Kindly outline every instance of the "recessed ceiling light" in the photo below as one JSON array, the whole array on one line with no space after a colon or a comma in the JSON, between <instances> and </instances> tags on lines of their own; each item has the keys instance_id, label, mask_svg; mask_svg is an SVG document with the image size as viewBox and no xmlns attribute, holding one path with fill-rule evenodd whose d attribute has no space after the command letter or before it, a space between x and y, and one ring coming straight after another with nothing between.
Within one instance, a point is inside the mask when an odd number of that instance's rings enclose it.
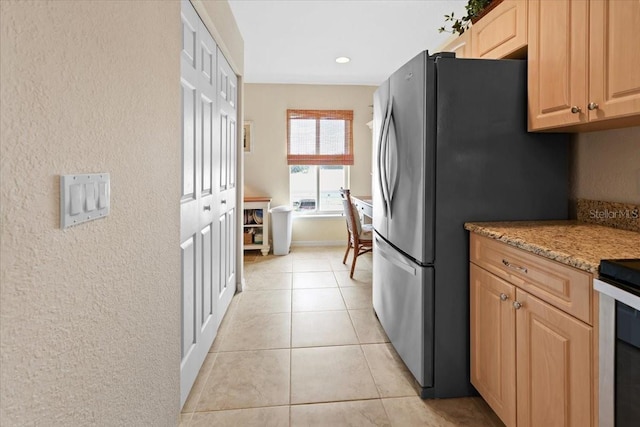
<instances>
[{"instance_id":1,"label":"recessed ceiling light","mask_svg":"<svg viewBox=\"0 0 640 427\"><path fill-rule=\"evenodd\" d=\"M340 64L344 64L350 62L350 59L351 58L342 56L337 58L336 57L335 61Z\"/></svg>"}]
</instances>

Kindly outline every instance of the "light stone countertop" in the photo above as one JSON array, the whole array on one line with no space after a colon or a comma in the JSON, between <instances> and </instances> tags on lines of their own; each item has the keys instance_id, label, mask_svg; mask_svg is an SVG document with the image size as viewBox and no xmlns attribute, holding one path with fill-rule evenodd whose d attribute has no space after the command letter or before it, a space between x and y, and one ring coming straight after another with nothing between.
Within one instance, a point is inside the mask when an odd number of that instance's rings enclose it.
<instances>
[{"instance_id":1,"label":"light stone countertop","mask_svg":"<svg viewBox=\"0 0 640 427\"><path fill-rule=\"evenodd\" d=\"M473 222L465 223L465 229L496 240L501 241L518 248L597 275L601 259L617 259L640 258L640 233L612 228L578 221L515 221L513 222Z\"/></svg>"}]
</instances>

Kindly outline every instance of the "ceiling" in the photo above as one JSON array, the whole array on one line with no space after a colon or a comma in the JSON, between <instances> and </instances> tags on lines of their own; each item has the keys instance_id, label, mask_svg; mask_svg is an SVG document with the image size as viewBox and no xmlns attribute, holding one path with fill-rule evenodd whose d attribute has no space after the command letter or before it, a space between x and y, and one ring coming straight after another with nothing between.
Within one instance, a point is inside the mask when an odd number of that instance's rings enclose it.
<instances>
[{"instance_id":1,"label":"ceiling","mask_svg":"<svg viewBox=\"0 0 640 427\"><path fill-rule=\"evenodd\" d=\"M244 82L249 83L351 84L358 85L378 85L394 71L422 50L433 50L450 37L450 33L439 33L438 28L445 24L443 15L455 12L455 16L464 16L466 0L416 0L412 1L400 0L228 0L245 43L245 59ZM352 59L348 64L337 64L334 59L340 56L346 56Z\"/></svg>"}]
</instances>

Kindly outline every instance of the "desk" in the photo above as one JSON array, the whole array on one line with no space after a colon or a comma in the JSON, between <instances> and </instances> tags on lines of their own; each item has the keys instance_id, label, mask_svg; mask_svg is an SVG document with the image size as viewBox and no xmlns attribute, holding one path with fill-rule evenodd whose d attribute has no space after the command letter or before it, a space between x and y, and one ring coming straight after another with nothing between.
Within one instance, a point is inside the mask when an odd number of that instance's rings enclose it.
<instances>
[{"instance_id":1,"label":"desk","mask_svg":"<svg viewBox=\"0 0 640 427\"><path fill-rule=\"evenodd\" d=\"M372 196L351 196L352 201L356 208L359 214L369 218L371 220L373 217Z\"/></svg>"}]
</instances>

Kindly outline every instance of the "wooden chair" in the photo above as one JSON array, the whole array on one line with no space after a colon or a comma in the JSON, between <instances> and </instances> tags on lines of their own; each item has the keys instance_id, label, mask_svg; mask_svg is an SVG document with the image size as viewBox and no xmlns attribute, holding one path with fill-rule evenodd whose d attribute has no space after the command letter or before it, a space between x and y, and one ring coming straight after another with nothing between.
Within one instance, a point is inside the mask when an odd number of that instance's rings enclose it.
<instances>
[{"instance_id":1,"label":"wooden chair","mask_svg":"<svg viewBox=\"0 0 640 427\"><path fill-rule=\"evenodd\" d=\"M350 272L350 278L353 278L357 257L365 253L372 251L372 225L362 225L358 214L351 201L350 190L341 188L340 191L347 225L348 237L347 248L343 260L343 264L346 264L347 257L351 248L353 248L354 252L352 264Z\"/></svg>"}]
</instances>

